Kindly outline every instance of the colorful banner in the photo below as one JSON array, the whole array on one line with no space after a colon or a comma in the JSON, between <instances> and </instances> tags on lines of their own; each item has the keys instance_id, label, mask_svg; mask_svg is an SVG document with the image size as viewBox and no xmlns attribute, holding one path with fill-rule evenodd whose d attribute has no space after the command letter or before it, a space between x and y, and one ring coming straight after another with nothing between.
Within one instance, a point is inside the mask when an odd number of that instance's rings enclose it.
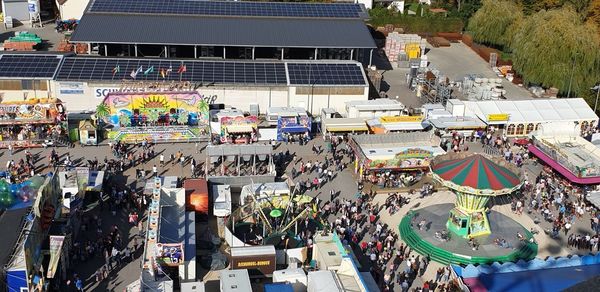
<instances>
[{"instance_id":1,"label":"colorful banner","mask_svg":"<svg viewBox=\"0 0 600 292\"><path fill-rule=\"evenodd\" d=\"M164 244L166 243L157 243L155 249L155 254L156 262L161 265L175 266L180 265L184 263L184 244L182 243Z\"/></svg>"},{"instance_id":2,"label":"colorful banner","mask_svg":"<svg viewBox=\"0 0 600 292\"><path fill-rule=\"evenodd\" d=\"M58 264L60 257L62 247L64 242L65 236L49 236L49 244L50 260L48 265L47 278L53 278L55 274Z\"/></svg>"},{"instance_id":3,"label":"colorful banner","mask_svg":"<svg viewBox=\"0 0 600 292\"><path fill-rule=\"evenodd\" d=\"M380 159L368 160L368 165L367 163L369 169L406 169L425 168L429 167L431 159L433 156L433 152L421 149L408 149L398 153L391 159Z\"/></svg>"},{"instance_id":4,"label":"colorful banner","mask_svg":"<svg viewBox=\"0 0 600 292\"><path fill-rule=\"evenodd\" d=\"M50 98L33 98L23 101L13 101L0 103L0 118L4 124L4 122L11 124L17 121L26 121L30 123L40 122L47 123L63 120L64 108L59 100Z\"/></svg>"}]
</instances>

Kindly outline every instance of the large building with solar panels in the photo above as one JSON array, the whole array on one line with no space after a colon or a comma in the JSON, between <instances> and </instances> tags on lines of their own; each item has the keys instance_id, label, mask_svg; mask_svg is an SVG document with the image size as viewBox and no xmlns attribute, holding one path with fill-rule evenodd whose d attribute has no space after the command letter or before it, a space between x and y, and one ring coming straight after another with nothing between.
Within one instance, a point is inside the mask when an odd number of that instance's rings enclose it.
<instances>
[{"instance_id":1,"label":"large building with solar panels","mask_svg":"<svg viewBox=\"0 0 600 292\"><path fill-rule=\"evenodd\" d=\"M69 113L93 111L109 92L122 90L129 91L137 90L138 84L163 84L188 82L205 98L211 101L247 111L255 104L263 115L269 107L302 107L317 115L324 108L334 108L342 112L347 101L368 99L369 84L361 63L355 61L329 60L306 61L298 60L230 60L135 58L88 56L76 56L72 54L55 54L46 53L0 53L0 92L4 101L19 100L29 97L56 97L63 101Z\"/></svg>"},{"instance_id":2,"label":"large building with solar panels","mask_svg":"<svg viewBox=\"0 0 600 292\"><path fill-rule=\"evenodd\" d=\"M368 16L363 4L345 3L300 3L179 0L91 0L70 42L87 44L89 53L104 56L183 58L208 58L253 60L266 59L284 60L293 59L317 60L322 59L355 60L369 66L376 45L364 21Z\"/></svg>"}]
</instances>

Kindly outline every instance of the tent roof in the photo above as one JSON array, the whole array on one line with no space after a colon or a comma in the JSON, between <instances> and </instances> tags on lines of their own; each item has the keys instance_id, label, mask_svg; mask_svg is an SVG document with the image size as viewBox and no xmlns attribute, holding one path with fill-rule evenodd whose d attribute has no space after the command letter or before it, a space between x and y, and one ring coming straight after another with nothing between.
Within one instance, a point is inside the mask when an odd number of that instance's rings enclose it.
<instances>
[{"instance_id":1,"label":"tent roof","mask_svg":"<svg viewBox=\"0 0 600 292\"><path fill-rule=\"evenodd\" d=\"M519 100L515 101L509 100L481 101L465 101L466 109L466 113L479 118L484 121L488 121L488 115L495 114L508 114L509 118L508 123L534 123L558 121L565 121L598 120L598 117L583 98L572 98L570 99L551 99Z\"/></svg>"},{"instance_id":2,"label":"tent roof","mask_svg":"<svg viewBox=\"0 0 600 292\"><path fill-rule=\"evenodd\" d=\"M451 182L459 186L465 186L479 190L489 190L498 191L506 189L511 189L519 185L521 182L519 175L505 167L494 162L480 154L468 156L464 158L453 159L442 161L431 166L432 172L440 178Z\"/></svg>"}]
</instances>

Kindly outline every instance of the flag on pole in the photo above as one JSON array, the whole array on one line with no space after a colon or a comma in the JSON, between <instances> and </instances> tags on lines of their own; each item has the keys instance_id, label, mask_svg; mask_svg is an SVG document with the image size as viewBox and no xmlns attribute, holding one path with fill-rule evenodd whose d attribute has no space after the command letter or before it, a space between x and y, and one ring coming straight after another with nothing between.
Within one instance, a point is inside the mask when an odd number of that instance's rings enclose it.
<instances>
[{"instance_id":1,"label":"flag on pole","mask_svg":"<svg viewBox=\"0 0 600 292\"><path fill-rule=\"evenodd\" d=\"M139 73L143 72L143 68L141 65L137 70L133 70L131 74L130 75L131 77L135 79Z\"/></svg>"},{"instance_id":2,"label":"flag on pole","mask_svg":"<svg viewBox=\"0 0 600 292\"><path fill-rule=\"evenodd\" d=\"M187 71L186 65L182 63L179 68L177 72L180 74L182 74Z\"/></svg>"},{"instance_id":3,"label":"flag on pole","mask_svg":"<svg viewBox=\"0 0 600 292\"><path fill-rule=\"evenodd\" d=\"M112 69L112 72L113 76L117 73L121 72L120 71L120 66L118 65Z\"/></svg>"},{"instance_id":4,"label":"flag on pole","mask_svg":"<svg viewBox=\"0 0 600 292\"><path fill-rule=\"evenodd\" d=\"M152 66L150 67L143 72L144 75L148 75L150 73L154 72L154 66Z\"/></svg>"},{"instance_id":5,"label":"flag on pole","mask_svg":"<svg viewBox=\"0 0 600 292\"><path fill-rule=\"evenodd\" d=\"M166 78L166 73L165 69L161 68L160 70L160 74L164 80L165 76Z\"/></svg>"},{"instance_id":6,"label":"flag on pole","mask_svg":"<svg viewBox=\"0 0 600 292\"><path fill-rule=\"evenodd\" d=\"M166 71L166 75L168 75L171 71L172 73L173 69L171 65Z\"/></svg>"}]
</instances>

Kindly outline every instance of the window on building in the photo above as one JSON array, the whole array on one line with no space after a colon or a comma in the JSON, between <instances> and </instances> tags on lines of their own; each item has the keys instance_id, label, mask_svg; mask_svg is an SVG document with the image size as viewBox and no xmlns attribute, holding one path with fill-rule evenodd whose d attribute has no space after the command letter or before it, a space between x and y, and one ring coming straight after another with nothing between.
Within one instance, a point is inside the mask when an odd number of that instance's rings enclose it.
<instances>
[{"instance_id":1,"label":"window on building","mask_svg":"<svg viewBox=\"0 0 600 292\"><path fill-rule=\"evenodd\" d=\"M523 135L524 133L525 126L522 124L518 124L517 126L516 135Z\"/></svg>"},{"instance_id":2,"label":"window on building","mask_svg":"<svg viewBox=\"0 0 600 292\"><path fill-rule=\"evenodd\" d=\"M507 135L515 135L515 128L516 128L514 124L510 124L507 129Z\"/></svg>"},{"instance_id":3,"label":"window on building","mask_svg":"<svg viewBox=\"0 0 600 292\"><path fill-rule=\"evenodd\" d=\"M533 124L527 124L526 130L525 134L528 134L534 130L535 125Z\"/></svg>"}]
</instances>

